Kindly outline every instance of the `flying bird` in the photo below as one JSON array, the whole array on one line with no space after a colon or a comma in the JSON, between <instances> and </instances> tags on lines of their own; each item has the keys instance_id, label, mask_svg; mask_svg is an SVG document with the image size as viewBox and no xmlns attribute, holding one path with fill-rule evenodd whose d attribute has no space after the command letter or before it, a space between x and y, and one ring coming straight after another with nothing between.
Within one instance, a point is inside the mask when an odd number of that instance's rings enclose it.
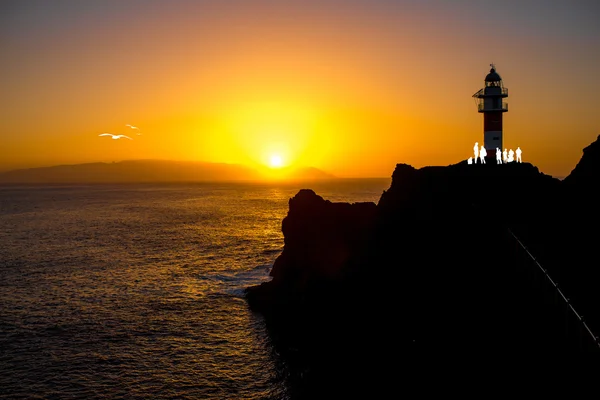
<instances>
[{"instance_id":1,"label":"flying bird","mask_svg":"<svg viewBox=\"0 0 600 400\"><path fill-rule=\"evenodd\" d=\"M133 139L125 135L116 135L108 133L103 133L98 136L112 136L112 140L113 139L117 140L115 139L126 138L132 140L134 140Z\"/></svg>"},{"instance_id":2,"label":"flying bird","mask_svg":"<svg viewBox=\"0 0 600 400\"><path fill-rule=\"evenodd\" d=\"M128 124L125 125L129 127L130 127L130 128L138 131L137 135L141 135L141 133L139 133L139 128L135 126Z\"/></svg>"}]
</instances>

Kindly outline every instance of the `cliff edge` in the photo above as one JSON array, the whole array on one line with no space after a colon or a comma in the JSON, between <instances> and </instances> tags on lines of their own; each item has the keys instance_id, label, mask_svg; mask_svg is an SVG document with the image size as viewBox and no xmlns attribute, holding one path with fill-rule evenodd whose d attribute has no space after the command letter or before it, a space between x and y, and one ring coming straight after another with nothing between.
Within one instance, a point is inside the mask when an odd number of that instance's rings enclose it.
<instances>
[{"instance_id":1,"label":"cliff edge","mask_svg":"<svg viewBox=\"0 0 600 400\"><path fill-rule=\"evenodd\" d=\"M587 323L600 333L600 318L595 317L600 300L597 244L600 237L598 226L597 188L599 180L600 138L586 148L580 162L563 182L545 174L529 163L469 165L466 161L443 167L426 167L418 169L406 164L398 164L393 172L391 187L382 193L378 203L346 204L329 202L310 190L301 190L290 202L289 212L281 225L286 245L272 268L272 281L247 289L246 296L250 308L264 314L275 344L284 355L295 349L293 358L300 368L319 370L314 376L328 376L320 365L335 365L344 380L355 373L386 374L385 370L365 366L381 365L391 357L402 367L429 356L437 361L457 357L493 368L501 360L519 361L521 366L556 362L557 358L548 359L548 348L554 355L575 353L581 349L565 329L564 314L533 277L537 267L525 251L519 250L513 234L517 236L571 298L572 303L589 316Z\"/></svg>"}]
</instances>

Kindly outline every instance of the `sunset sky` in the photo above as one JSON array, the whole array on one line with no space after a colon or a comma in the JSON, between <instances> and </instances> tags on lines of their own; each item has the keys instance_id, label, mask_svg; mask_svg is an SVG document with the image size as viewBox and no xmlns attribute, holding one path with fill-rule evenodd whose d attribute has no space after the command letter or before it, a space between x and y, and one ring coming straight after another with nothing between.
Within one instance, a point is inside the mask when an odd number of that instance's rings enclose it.
<instances>
[{"instance_id":1,"label":"sunset sky","mask_svg":"<svg viewBox=\"0 0 600 400\"><path fill-rule=\"evenodd\" d=\"M600 5L597 1L379 0L228 1L82 0L19 0L0 3L0 170L58 164L135 159L191 160L264 165L277 161L282 165L315 166L341 177L389 177L396 163L405 162L417 167L452 164L470 157L474 141L483 142L483 119L471 96L484 85L484 78L494 62L508 90L509 111L504 114L504 147L523 149L523 160L537 165L542 172L557 176L567 175L579 160L582 148L594 141L600 132ZM97 136L105 132L129 135L133 140ZM141 135L125 125L139 126Z\"/></svg>"}]
</instances>

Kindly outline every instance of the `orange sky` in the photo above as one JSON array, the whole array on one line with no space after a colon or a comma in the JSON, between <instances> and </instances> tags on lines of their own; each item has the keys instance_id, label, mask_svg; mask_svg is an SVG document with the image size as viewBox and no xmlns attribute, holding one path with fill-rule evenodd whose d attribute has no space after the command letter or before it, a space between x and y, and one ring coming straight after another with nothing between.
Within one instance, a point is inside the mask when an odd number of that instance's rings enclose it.
<instances>
[{"instance_id":1,"label":"orange sky","mask_svg":"<svg viewBox=\"0 0 600 400\"><path fill-rule=\"evenodd\" d=\"M492 61L509 89L509 112L504 115L504 147L523 149L523 160L534 163L543 172L557 176L567 175L579 160L582 148L595 140L600 131L598 64L600 60L600 7L593 2L493 1L234 1L109 1L96 2L58 1L3 2L0 12L0 46L3 61L0 70L0 169L57 164L149 158L264 164L277 153L285 164L315 166L342 177L389 177L398 161L416 166L451 164L470 157L474 141L483 141L483 119L470 96L482 87ZM130 135L134 140L115 140L97 135L105 132ZM141 136L124 124L138 125Z\"/></svg>"}]
</instances>

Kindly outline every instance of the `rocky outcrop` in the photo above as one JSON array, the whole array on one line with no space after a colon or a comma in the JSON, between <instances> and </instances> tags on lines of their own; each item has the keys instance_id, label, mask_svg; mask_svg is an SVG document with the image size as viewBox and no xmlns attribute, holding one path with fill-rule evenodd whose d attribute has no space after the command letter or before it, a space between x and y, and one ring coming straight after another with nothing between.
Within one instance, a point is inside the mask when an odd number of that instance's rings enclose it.
<instances>
[{"instance_id":1,"label":"rocky outcrop","mask_svg":"<svg viewBox=\"0 0 600 400\"><path fill-rule=\"evenodd\" d=\"M583 149L583 155L579 162L569 175L563 181L570 190L574 190L583 191L587 193L598 193L597 188L600 183L600 134L596 141Z\"/></svg>"},{"instance_id":2,"label":"rocky outcrop","mask_svg":"<svg viewBox=\"0 0 600 400\"><path fill-rule=\"evenodd\" d=\"M264 309L269 303L275 304L284 296L291 300L294 296L302 297L309 292L309 288L342 280L356 262L361 259L368 244L375 220L377 209L375 203L333 203L320 197L312 190L302 189L289 202L289 211L282 223L282 231L284 235L284 250L274 264L270 274L273 279L257 288L250 288L247 292L247 297L251 305Z\"/></svg>"},{"instance_id":3,"label":"rocky outcrop","mask_svg":"<svg viewBox=\"0 0 600 400\"><path fill-rule=\"evenodd\" d=\"M416 168L399 163L393 173L391 187L383 193L378 204L342 204L328 202L310 190L301 190L290 202L289 212L282 225L285 241L284 250L275 263L271 281L246 290L250 307L267 315L267 322L284 348L304 349L305 354L339 351L335 355L344 363L356 366L345 354L343 348L353 346L353 357L366 348L362 363L376 364L384 354L410 362L432 351L439 357L448 352L475 360L484 349L487 360L545 353L550 346L558 353L573 350L564 333L564 312L556 316L556 307L537 286L532 286L532 266L515 262L516 243L509 232L515 232L535 256L587 314L592 316L600 300L597 244L600 237L593 215L598 215L598 207L589 202L578 203L584 193L597 189L599 156L598 141L585 149L581 162L563 182L544 174L529 163L469 165L466 161L443 167ZM593 261L583 264L583 258L573 257L574 252ZM323 364L320 356L307 364ZM590 324L600 329L600 318Z\"/></svg>"},{"instance_id":4,"label":"rocky outcrop","mask_svg":"<svg viewBox=\"0 0 600 400\"><path fill-rule=\"evenodd\" d=\"M289 201L289 212L282 222L282 229L285 244L283 254L276 261L271 272L275 284L285 284L292 283L299 291L311 280L333 280L340 279L351 261L360 255L365 247L372 228L377 206L373 203L333 203L317 195L312 190L304 189Z\"/></svg>"},{"instance_id":5,"label":"rocky outcrop","mask_svg":"<svg viewBox=\"0 0 600 400\"><path fill-rule=\"evenodd\" d=\"M580 313L584 315L588 324L600 335L600 319L598 309L600 302L600 254L598 248L600 240L600 135L597 140L583 149L582 157L569 176L562 181L561 190L555 195L554 209L547 214L547 220L535 227L530 227L536 236L531 238L532 246L536 246L538 257L545 266L554 271L557 279Z\"/></svg>"},{"instance_id":6,"label":"rocky outcrop","mask_svg":"<svg viewBox=\"0 0 600 400\"><path fill-rule=\"evenodd\" d=\"M532 210L539 210L545 206L559 187L560 181L542 173L535 167L528 163L469 165L465 162L445 167L428 167L417 169L405 164L398 164L392 176L392 183L390 189L384 192L378 204L378 208L386 217L400 213L407 215L417 215L421 217L422 213L438 217L442 217L455 213L455 210L477 206L482 214L471 219L474 226L485 224L504 224L507 219L517 220L519 215L528 213Z\"/></svg>"}]
</instances>

